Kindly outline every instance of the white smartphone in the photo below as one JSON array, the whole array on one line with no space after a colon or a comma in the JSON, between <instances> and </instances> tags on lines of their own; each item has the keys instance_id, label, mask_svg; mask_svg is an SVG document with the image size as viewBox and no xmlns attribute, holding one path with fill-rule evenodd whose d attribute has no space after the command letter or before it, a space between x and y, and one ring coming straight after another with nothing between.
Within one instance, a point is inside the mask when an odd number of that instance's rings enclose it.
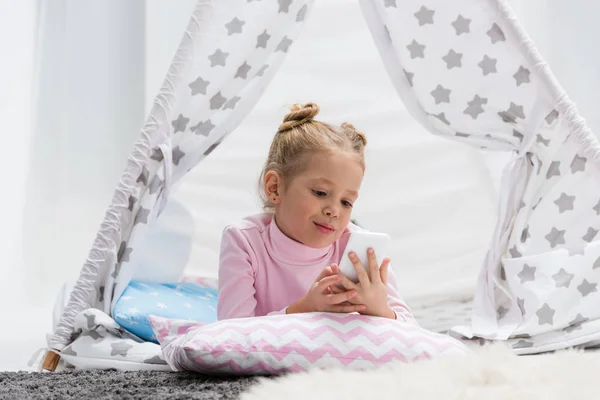
<instances>
[{"instance_id":1,"label":"white smartphone","mask_svg":"<svg viewBox=\"0 0 600 400\"><path fill-rule=\"evenodd\" d=\"M358 277L354 266L348 256L351 251L355 252L370 278L370 272L367 250L373 248L379 267L382 261L387 255L391 242L391 238L388 234L363 231L352 232L345 249L339 265L341 273L357 284Z\"/></svg>"}]
</instances>

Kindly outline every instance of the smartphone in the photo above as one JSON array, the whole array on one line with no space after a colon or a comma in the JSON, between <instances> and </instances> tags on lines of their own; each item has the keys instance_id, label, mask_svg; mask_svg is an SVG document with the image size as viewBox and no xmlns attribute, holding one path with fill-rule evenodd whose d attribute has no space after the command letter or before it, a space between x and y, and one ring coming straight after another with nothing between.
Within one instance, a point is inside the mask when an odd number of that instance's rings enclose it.
<instances>
[{"instance_id":1,"label":"smartphone","mask_svg":"<svg viewBox=\"0 0 600 400\"><path fill-rule=\"evenodd\" d=\"M354 231L350 236L339 265L341 273L354 282L358 284L358 277L354 266L348 256L349 252L355 252L370 278L370 271L367 251L370 247L373 249L378 263L380 267L382 261L387 255L391 242L391 238L388 234L364 231Z\"/></svg>"}]
</instances>

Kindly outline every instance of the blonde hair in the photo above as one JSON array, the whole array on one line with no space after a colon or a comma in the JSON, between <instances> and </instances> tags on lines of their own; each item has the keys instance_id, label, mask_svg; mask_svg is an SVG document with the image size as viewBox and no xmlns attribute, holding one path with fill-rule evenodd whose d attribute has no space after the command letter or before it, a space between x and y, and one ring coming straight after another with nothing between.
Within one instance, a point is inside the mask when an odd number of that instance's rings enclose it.
<instances>
[{"instance_id":1,"label":"blonde hair","mask_svg":"<svg viewBox=\"0 0 600 400\"><path fill-rule=\"evenodd\" d=\"M356 155L363 170L365 169L364 152L367 141L365 135L351 124L344 122L339 127L313 119L319 112L319 106L313 102L305 104L296 104L290 107L290 111L284 118L271 144L267 159L259 179L259 191L263 205L266 210L273 210L273 205L264 193L264 180L267 172L274 171L284 178L286 185L295 176L303 171L306 167L308 155L324 151L340 150Z\"/></svg>"}]
</instances>

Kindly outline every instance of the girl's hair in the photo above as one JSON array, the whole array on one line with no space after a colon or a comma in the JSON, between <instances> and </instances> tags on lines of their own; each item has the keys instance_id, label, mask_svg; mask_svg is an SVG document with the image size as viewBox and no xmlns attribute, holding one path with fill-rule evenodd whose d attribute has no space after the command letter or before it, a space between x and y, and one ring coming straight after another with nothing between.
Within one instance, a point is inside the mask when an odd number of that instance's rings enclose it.
<instances>
[{"instance_id":1,"label":"girl's hair","mask_svg":"<svg viewBox=\"0 0 600 400\"><path fill-rule=\"evenodd\" d=\"M303 171L306 167L308 156L317 152L339 150L351 153L356 155L364 171L365 167L364 156L364 151L367 141L365 135L356 129L352 124L344 122L339 127L313 119L319 112L319 107L316 103L294 104L280 126L271 144L269 154L259 179L259 191L263 205L266 210L273 210L273 205L264 193L264 179L267 172L274 171L285 179L286 184L290 182L292 178Z\"/></svg>"}]
</instances>

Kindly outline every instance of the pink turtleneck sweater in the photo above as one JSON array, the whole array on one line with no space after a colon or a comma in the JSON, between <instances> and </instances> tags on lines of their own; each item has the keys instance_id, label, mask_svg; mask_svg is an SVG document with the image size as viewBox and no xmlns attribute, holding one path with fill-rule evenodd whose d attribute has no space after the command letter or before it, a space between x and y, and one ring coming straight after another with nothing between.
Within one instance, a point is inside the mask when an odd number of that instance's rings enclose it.
<instances>
[{"instance_id":1,"label":"pink turtleneck sweater","mask_svg":"<svg viewBox=\"0 0 600 400\"><path fill-rule=\"evenodd\" d=\"M311 248L287 237L278 227L271 214L260 214L245 218L233 225L226 227L223 233L220 253L218 309L218 320L285 313L287 307L305 295L321 271L333 263L339 264L351 232L362 229L351 223L338 241L325 248ZM397 319L416 323L410 310L397 292L395 275L390 267L388 274L388 294L389 304L396 313Z\"/></svg>"}]
</instances>

